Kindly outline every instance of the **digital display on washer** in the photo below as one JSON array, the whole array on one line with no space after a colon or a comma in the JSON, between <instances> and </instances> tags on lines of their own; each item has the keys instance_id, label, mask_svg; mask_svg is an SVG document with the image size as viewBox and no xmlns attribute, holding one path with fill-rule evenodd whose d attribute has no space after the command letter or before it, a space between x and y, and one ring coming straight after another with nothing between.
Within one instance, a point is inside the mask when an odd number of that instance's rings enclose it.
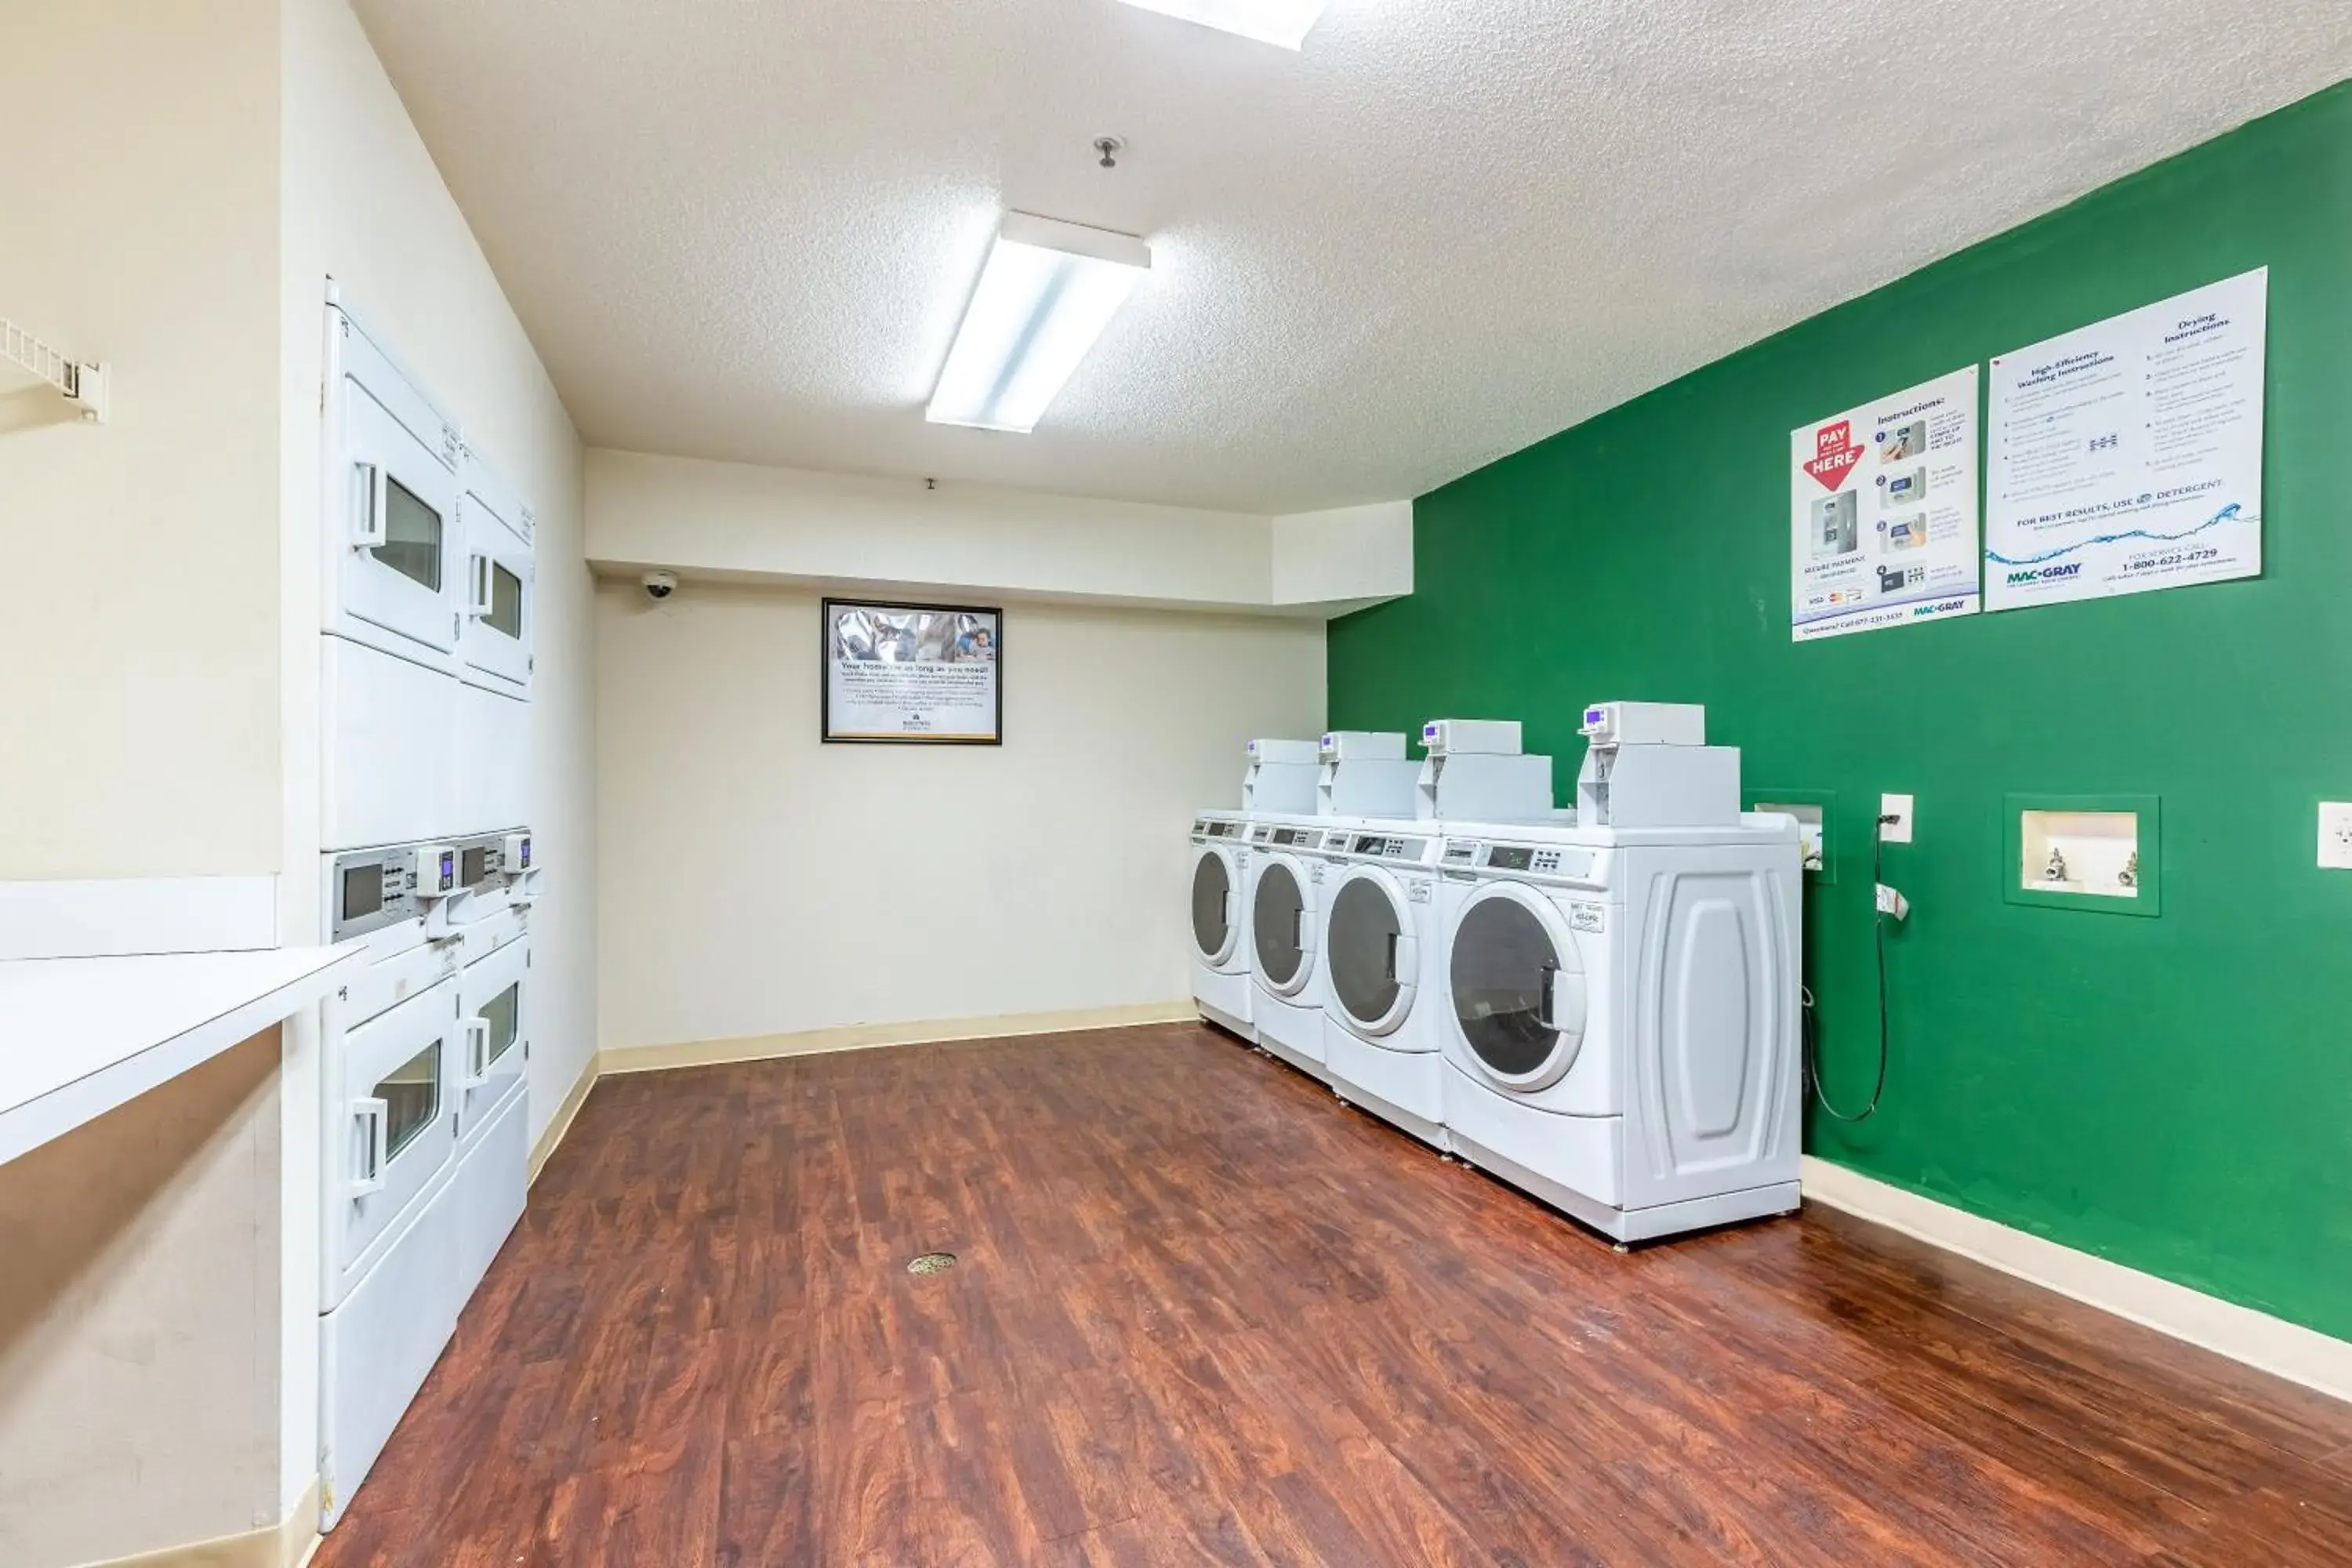
<instances>
[{"instance_id":1,"label":"digital display on washer","mask_svg":"<svg viewBox=\"0 0 2352 1568\"><path fill-rule=\"evenodd\" d=\"M1383 852L1387 840L1383 836L1361 835L1355 839L1352 846L1352 853L1378 855Z\"/></svg>"},{"instance_id":2,"label":"digital display on washer","mask_svg":"<svg viewBox=\"0 0 2352 1568\"><path fill-rule=\"evenodd\" d=\"M1277 828L1273 835L1273 842L1278 846L1295 846L1307 841L1308 836L1301 830L1290 828Z\"/></svg>"},{"instance_id":3,"label":"digital display on washer","mask_svg":"<svg viewBox=\"0 0 2352 1568\"><path fill-rule=\"evenodd\" d=\"M1528 870L1532 865L1533 852L1529 847L1496 845L1490 847L1486 864L1491 868L1517 870Z\"/></svg>"}]
</instances>

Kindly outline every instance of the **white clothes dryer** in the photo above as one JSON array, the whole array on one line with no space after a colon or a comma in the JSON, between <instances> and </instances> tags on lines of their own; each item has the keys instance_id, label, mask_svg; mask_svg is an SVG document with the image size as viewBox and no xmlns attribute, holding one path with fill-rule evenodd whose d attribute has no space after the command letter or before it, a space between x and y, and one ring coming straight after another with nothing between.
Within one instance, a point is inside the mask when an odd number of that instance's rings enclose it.
<instances>
[{"instance_id":1,"label":"white clothes dryer","mask_svg":"<svg viewBox=\"0 0 2352 1568\"><path fill-rule=\"evenodd\" d=\"M1341 1100L1360 1106L1441 1151L1449 1148L1443 1125L1444 959L1439 862L1444 840L1426 826L1412 822L1366 821L1347 831L1326 878L1320 921L1324 1000L1322 1031L1328 1079Z\"/></svg>"},{"instance_id":2,"label":"white clothes dryer","mask_svg":"<svg viewBox=\"0 0 2352 1568\"><path fill-rule=\"evenodd\" d=\"M321 1526L335 1525L448 1339L462 1309L523 1209L529 1157L527 1068L532 1017L529 919L541 878L528 829L343 853L323 858L330 940L363 943L368 963L326 1003L321 1045L324 1121L320 1319L320 1467L328 1489Z\"/></svg>"},{"instance_id":3,"label":"white clothes dryer","mask_svg":"<svg viewBox=\"0 0 2352 1568\"><path fill-rule=\"evenodd\" d=\"M1201 1017L1255 1044L1256 1037L1252 1019L1251 955L1244 897L1250 852L1245 813L1202 812L1192 822L1189 910L1192 995Z\"/></svg>"},{"instance_id":4,"label":"white clothes dryer","mask_svg":"<svg viewBox=\"0 0 2352 1568\"><path fill-rule=\"evenodd\" d=\"M1246 884L1248 934L1251 944L1252 1017L1259 1047L1320 1079L1327 1079L1322 1017L1322 973L1318 957L1320 895L1332 865L1326 849L1347 841L1349 825L1313 815L1255 820L1249 825L1251 852Z\"/></svg>"},{"instance_id":5,"label":"white clothes dryer","mask_svg":"<svg viewBox=\"0 0 2352 1568\"><path fill-rule=\"evenodd\" d=\"M1752 813L1726 826L1672 828L1504 826L1447 841L1440 865L1466 877L1444 925L1443 1105L1450 1144L1462 1157L1623 1243L1794 1210L1799 1206L1800 1077L1799 1033L1800 845L1792 818Z\"/></svg>"}]
</instances>

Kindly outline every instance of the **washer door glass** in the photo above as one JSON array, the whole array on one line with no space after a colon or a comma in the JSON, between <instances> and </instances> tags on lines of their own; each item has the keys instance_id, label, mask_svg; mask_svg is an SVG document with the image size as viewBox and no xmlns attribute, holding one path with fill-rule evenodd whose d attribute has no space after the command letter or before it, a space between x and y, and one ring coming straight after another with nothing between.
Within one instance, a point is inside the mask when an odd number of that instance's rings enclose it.
<instances>
[{"instance_id":1,"label":"washer door glass","mask_svg":"<svg viewBox=\"0 0 2352 1568\"><path fill-rule=\"evenodd\" d=\"M1401 993L1397 959L1405 925L1391 896L1369 878L1357 878L1344 883L1331 904L1329 921L1328 973L1333 993L1350 1017L1366 1026L1378 1025L1394 1010Z\"/></svg>"},{"instance_id":2,"label":"washer door glass","mask_svg":"<svg viewBox=\"0 0 2352 1568\"><path fill-rule=\"evenodd\" d=\"M1230 924L1227 912L1232 880L1223 857L1213 852L1203 852L1196 861L1191 892L1191 920L1197 948L1202 954L1214 960L1226 952L1230 942Z\"/></svg>"},{"instance_id":3,"label":"washer door glass","mask_svg":"<svg viewBox=\"0 0 2352 1568\"><path fill-rule=\"evenodd\" d=\"M1457 923L1449 960L1454 1005L1465 1037L1482 1063L1505 1079L1527 1079L1538 1073L1559 1048L1561 1036L1547 1020L1547 1010L1563 958L1535 911L1511 897L1496 896L1471 902Z\"/></svg>"},{"instance_id":4,"label":"washer door glass","mask_svg":"<svg viewBox=\"0 0 2352 1568\"><path fill-rule=\"evenodd\" d=\"M1278 987L1286 984L1298 975L1305 953L1300 941L1305 908L1303 890L1288 865L1279 859L1268 863L1259 878L1252 914L1258 970L1268 983Z\"/></svg>"}]
</instances>

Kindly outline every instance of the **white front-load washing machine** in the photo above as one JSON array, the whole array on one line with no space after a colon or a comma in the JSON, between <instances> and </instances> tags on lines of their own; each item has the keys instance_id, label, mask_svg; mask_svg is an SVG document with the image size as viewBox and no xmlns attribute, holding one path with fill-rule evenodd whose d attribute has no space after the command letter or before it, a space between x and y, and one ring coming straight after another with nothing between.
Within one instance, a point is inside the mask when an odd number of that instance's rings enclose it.
<instances>
[{"instance_id":1,"label":"white front-load washing machine","mask_svg":"<svg viewBox=\"0 0 2352 1568\"><path fill-rule=\"evenodd\" d=\"M1268 738L1247 741L1239 811L1213 809L1197 813L1192 823L1188 910L1192 937L1191 969L1195 1004L1202 1018L1255 1043L1247 907L1248 825L1274 815L1312 814L1316 807L1319 750L1316 742Z\"/></svg>"},{"instance_id":2,"label":"white front-load washing machine","mask_svg":"<svg viewBox=\"0 0 2352 1568\"><path fill-rule=\"evenodd\" d=\"M1622 1242L1793 1211L1799 1206L1800 1084L1799 1027L1800 847L1792 818L1752 814L1717 827L1501 826L1447 840L1440 864L1465 880L1445 921L1443 1001L1444 1126L1454 1152Z\"/></svg>"},{"instance_id":3,"label":"white front-load washing machine","mask_svg":"<svg viewBox=\"0 0 2352 1568\"><path fill-rule=\"evenodd\" d=\"M1246 816L1241 812L1202 812L1192 822L1189 909L1192 989L1197 1010L1204 1019L1255 1043L1250 973L1252 948L1247 937L1246 882L1249 856Z\"/></svg>"},{"instance_id":4,"label":"white front-load washing machine","mask_svg":"<svg viewBox=\"0 0 2352 1568\"><path fill-rule=\"evenodd\" d=\"M1248 938L1251 943L1252 1017L1258 1047L1318 1079L1328 1078L1322 1031L1322 972L1318 953L1320 899L1325 879L1334 866L1326 850L1346 841L1350 825L1314 815L1258 819L1249 825L1251 852L1247 871Z\"/></svg>"},{"instance_id":5,"label":"white front-load washing machine","mask_svg":"<svg viewBox=\"0 0 2352 1568\"><path fill-rule=\"evenodd\" d=\"M1320 920L1323 989L1322 1031L1328 1076L1336 1093L1441 1150L1448 1148L1443 1123L1443 932L1439 921L1439 858L1444 842L1431 824L1367 821L1346 832L1325 879Z\"/></svg>"}]
</instances>

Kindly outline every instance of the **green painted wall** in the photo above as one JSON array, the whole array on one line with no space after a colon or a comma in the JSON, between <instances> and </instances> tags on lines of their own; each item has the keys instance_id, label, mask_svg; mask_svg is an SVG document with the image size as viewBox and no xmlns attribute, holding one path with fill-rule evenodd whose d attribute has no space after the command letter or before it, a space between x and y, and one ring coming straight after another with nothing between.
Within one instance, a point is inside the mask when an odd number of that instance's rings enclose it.
<instances>
[{"instance_id":1,"label":"green painted wall","mask_svg":"<svg viewBox=\"0 0 2352 1568\"><path fill-rule=\"evenodd\" d=\"M1835 884L1808 889L1806 942L1832 1092L1848 1105L1866 1095L1875 1051L1868 839L1880 791L1916 793L1919 839L1885 856L1915 913L1889 940L1893 1064L1883 1111L1854 1131L1811 1117L1811 1152L1988 1216L2352 1339L2352 873L2315 868L2316 801L2352 797L2352 84L2340 85L1781 333L1425 496L1416 505L1416 592L1331 626L1330 719L1335 727L1412 730L1431 716L1518 717L1571 801L1583 702L1621 698L1706 703L1711 740L1742 746L1748 785L1834 792ZM1790 639L1787 461L1792 427L1973 362L2265 263L2272 268L2263 578L1893 629L1797 647ZM2021 907L2003 901L2000 800L2010 792L2160 795L2164 910L2152 921Z\"/></svg>"}]
</instances>

